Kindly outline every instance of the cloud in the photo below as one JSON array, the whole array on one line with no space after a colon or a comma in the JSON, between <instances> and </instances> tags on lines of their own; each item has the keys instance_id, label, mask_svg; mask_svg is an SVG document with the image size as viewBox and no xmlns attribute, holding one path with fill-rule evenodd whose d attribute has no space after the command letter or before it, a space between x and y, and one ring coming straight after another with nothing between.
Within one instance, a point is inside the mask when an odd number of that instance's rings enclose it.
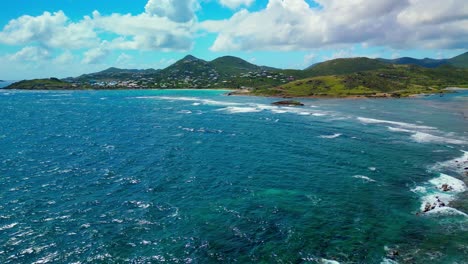
<instances>
[{"instance_id":1,"label":"cloud","mask_svg":"<svg viewBox=\"0 0 468 264\"><path fill-rule=\"evenodd\" d=\"M54 13L46 12L36 17L25 15L10 21L0 32L0 43L11 45L36 45L50 49L78 50L83 48L96 49L105 41L107 41L107 50L140 50L187 51L193 47L196 20L194 12L198 5L195 0L174 1L170 0L157 1L149 0L146 6L146 12L137 15L125 14L113 14L104 16L95 10L91 16L86 16L81 20L75 23L68 18L62 10ZM112 40L107 38L116 35Z\"/></svg>"},{"instance_id":2,"label":"cloud","mask_svg":"<svg viewBox=\"0 0 468 264\"><path fill-rule=\"evenodd\" d=\"M16 61L23 62L21 61L37 62L52 58L51 57L51 54L49 50L42 48L30 46L27 46L22 49L16 53L8 56L6 58L12 61Z\"/></svg>"},{"instance_id":3,"label":"cloud","mask_svg":"<svg viewBox=\"0 0 468 264\"><path fill-rule=\"evenodd\" d=\"M251 50L302 50L322 48L337 48L347 45L365 42L369 45L380 46L386 46L397 49L414 48L466 48L468 44L468 7L463 0L449 0L442 3L437 0L351 0L347 1L335 0L315 0L319 7L312 7L304 0L269 0L266 8L260 11L252 12L243 9L235 13L231 18L224 20L214 20L201 22L200 28L218 35L210 49L214 51Z\"/></svg>"},{"instance_id":4,"label":"cloud","mask_svg":"<svg viewBox=\"0 0 468 264\"><path fill-rule=\"evenodd\" d=\"M116 63L120 65L124 64L128 64L133 58L134 57L125 53L121 53L118 58L117 57Z\"/></svg>"},{"instance_id":5,"label":"cloud","mask_svg":"<svg viewBox=\"0 0 468 264\"><path fill-rule=\"evenodd\" d=\"M70 51L66 51L54 59L54 62L58 64L67 64L72 62L75 58L75 57Z\"/></svg>"},{"instance_id":6,"label":"cloud","mask_svg":"<svg viewBox=\"0 0 468 264\"><path fill-rule=\"evenodd\" d=\"M315 53L309 53L304 56L304 65L309 66L313 61L314 63L314 59L315 61L317 57Z\"/></svg>"},{"instance_id":7,"label":"cloud","mask_svg":"<svg viewBox=\"0 0 468 264\"><path fill-rule=\"evenodd\" d=\"M219 0L220 4L227 7L231 9L235 9L241 6L249 6L255 1L253 0Z\"/></svg>"},{"instance_id":8,"label":"cloud","mask_svg":"<svg viewBox=\"0 0 468 264\"><path fill-rule=\"evenodd\" d=\"M189 21L195 19L195 11L199 6L197 1L193 0L149 0L145 6L145 10L148 15L153 15L161 17L165 17L175 22L179 22L184 23Z\"/></svg>"},{"instance_id":9,"label":"cloud","mask_svg":"<svg viewBox=\"0 0 468 264\"><path fill-rule=\"evenodd\" d=\"M105 42L101 47L95 48L89 50L84 53L84 57L82 61L82 63L87 64L99 64L103 62L110 53L110 51L106 48L105 47Z\"/></svg>"},{"instance_id":10,"label":"cloud","mask_svg":"<svg viewBox=\"0 0 468 264\"><path fill-rule=\"evenodd\" d=\"M190 21L186 23L179 23L172 21L166 17L152 16L144 13L139 15L129 15L113 14L109 16L101 16L99 12L95 11L92 18L92 25L99 30L116 34L119 36L109 42L109 49L128 50L146 50L185 51L192 48L193 42L193 32L194 22Z\"/></svg>"},{"instance_id":11,"label":"cloud","mask_svg":"<svg viewBox=\"0 0 468 264\"><path fill-rule=\"evenodd\" d=\"M45 12L42 15L34 17L26 15L20 17L12 20L6 25L0 33L0 43L12 45L38 43L46 47L54 48L79 49L85 47L89 47L99 42L97 36L93 29L89 24L90 22L88 17L77 23L72 23L66 15L61 11L53 13Z\"/></svg>"}]
</instances>

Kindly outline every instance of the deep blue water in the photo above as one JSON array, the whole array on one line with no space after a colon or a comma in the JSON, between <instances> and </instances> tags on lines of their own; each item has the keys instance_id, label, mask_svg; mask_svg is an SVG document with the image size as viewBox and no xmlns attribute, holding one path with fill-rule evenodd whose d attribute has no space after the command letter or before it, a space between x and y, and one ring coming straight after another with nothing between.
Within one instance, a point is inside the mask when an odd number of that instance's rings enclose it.
<instances>
[{"instance_id":1,"label":"deep blue water","mask_svg":"<svg viewBox=\"0 0 468 264\"><path fill-rule=\"evenodd\" d=\"M224 91L195 91L183 90L32 92L0 90L0 263L250 263L395 263L465 263L468 258L468 208L465 190L468 145L467 112L468 92L412 99L304 100L306 107L272 107L273 98L223 96ZM436 194L449 205L417 216L427 200L432 203ZM443 182L454 188L448 192L437 190ZM393 260L387 256L392 249L400 254Z\"/></svg>"}]
</instances>

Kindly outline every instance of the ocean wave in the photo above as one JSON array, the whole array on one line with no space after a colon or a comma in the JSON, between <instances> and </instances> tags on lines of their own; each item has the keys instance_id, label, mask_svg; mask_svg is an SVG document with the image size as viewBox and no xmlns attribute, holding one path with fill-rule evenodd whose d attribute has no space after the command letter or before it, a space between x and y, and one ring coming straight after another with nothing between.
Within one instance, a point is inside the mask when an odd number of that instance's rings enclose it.
<instances>
[{"instance_id":1,"label":"ocean wave","mask_svg":"<svg viewBox=\"0 0 468 264\"><path fill-rule=\"evenodd\" d=\"M235 114L236 113L251 113L260 112L264 110L254 107L225 107L227 108L218 109L221 111L225 111L229 113Z\"/></svg>"},{"instance_id":2,"label":"ocean wave","mask_svg":"<svg viewBox=\"0 0 468 264\"><path fill-rule=\"evenodd\" d=\"M437 128L429 126L416 125L416 124L401 122L392 121L388 120L382 120L369 118L359 117L357 119L361 122L367 124L389 124L398 126L404 128L414 129L429 130L437 130Z\"/></svg>"},{"instance_id":3,"label":"ocean wave","mask_svg":"<svg viewBox=\"0 0 468 264\"><path fill-rule=\"evenodd\" d=\"M410 190L413 192L421 195L421 202L420 211L428 215L447 215L468 216L464 213L448 205L455 200L457 195L466 191L467 189L465 183L461 180L446 174L440 173L439 177L434 178L425 183L425 186L418 186Z\"/></svg>"},{"instance_id":4,"label":"ocean wave","mask_svg":"<svg viewBox=\"0 0 468 264\"><path fill-rule=\"evenodd\" d=\"M321 138L328 139L332 139L337 138L343 135L339 133L336 133L332 135L324 135L318 136Z\"/></svg>"},{"instance_id":5,"label":"ocean wave","mask_svg":"<svg viewBox=\"0 0 468 264\"><path fill-rule=\"evenodd\" d=\"M459 174L463 174L465 170L466 167L468 167L468 152L462 150L462 156L447 161L441 162L439 162L432 166L429 170L432 171L449 171L454 172Z\"/></svg>"},{"instance_id":6,"label":"ocean wave","mask_svg":"<svg viewBox=\"0 0 468 264\"><path fill-rule=\"evenodd\" d=\"M5 225L0 227L0 231L2 231L13 228L14 227L19 224L17 223L11 223L13 224Z\"/></svg>"},{"instance_id":7,"label":"ocean wave","mask_svg":"<svg viewBox=\"0 0 468 264\"><path fill-rule=\"evenodd\" d=\"M440 189L445 184L446 184L452 188L451 192L455 192L460 193L466 191L466 186L464 182L463 181L448 175L442 173L441 172L440 177L429 180L429 182Z\"/></svg>"},{"instance_id":8,"label":"ocean wave","mask_svg":"<svg viewBox=\"0 0 468 264\"><path fill-rule=\"evenodd\" d=\"M444 143L458 145L463 145L467 144L467 142L463 140L456 139L445 137L440 136L436 136L431 134L421 132L417 132L411 136L412 139L419 143Z\"/></svg>"},{"instance_id":9,"label":"ocean wave","mask_svg":"<svg viewBox=\"0 0 468 264\"><path fill-rule=\"evenodd\" d=\"M412 134L411 137L415 142L422 143L440 143L457 145L461 145L468 144L466 140L457 139L446 136L438 136L431 134L415 130L411 130L407 129L388 126L387 128L391 131L394 132L399 132Z\"/></svg>"},{"instance_id":10,"label":"ocean wave","mask_svg":"<svg viewBox=\"0 0 468 264\"><path fill-rule=\"evenodd\" d=\"M326 259L322 258L320 262L320 263L325 264L340 264L338 261Z\"/></svg>"},{"instance_id":11,"label":"ocean wave","mask_svg":"<svg viewBox=\"0 0 468 264\"><path fill-rule=\"evenodd\" d=\"M376 182L376 180L370 178L370 177L362 175L356 175L354 176L353 177L353 178L360 179L362 179L369 182Z\"/></svg>"}]
</instances>

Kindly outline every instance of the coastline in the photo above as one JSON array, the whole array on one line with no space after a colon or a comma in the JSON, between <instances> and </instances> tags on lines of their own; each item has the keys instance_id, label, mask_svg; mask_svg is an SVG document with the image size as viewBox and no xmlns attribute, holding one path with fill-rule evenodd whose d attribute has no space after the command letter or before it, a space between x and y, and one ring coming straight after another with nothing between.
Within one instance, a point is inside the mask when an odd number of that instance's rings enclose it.
<instances>
[{"instance_id":1,"label":"coastline","mask_svg":"<svg viewBox=\"0 0 468 264\"><path fill-rule=\"evenodd\" d=\"M432 96L439 95L443 96L445 94L452 93L456 93L457 90L468 90L468 88L449 87L434 93L424 93L412 94L401 96L396 96L390 93L377 93L373 95L345 95L341 96L329 95L322 95L300 96L293 96L281 94L256 94L249 90L238 91L236 90L226 95L231 96L246 96L263 97L280 98L289 99L293 98L314 99L406 99L410 99L419 98L427 96Z\"/></svg>"}]
</instances>

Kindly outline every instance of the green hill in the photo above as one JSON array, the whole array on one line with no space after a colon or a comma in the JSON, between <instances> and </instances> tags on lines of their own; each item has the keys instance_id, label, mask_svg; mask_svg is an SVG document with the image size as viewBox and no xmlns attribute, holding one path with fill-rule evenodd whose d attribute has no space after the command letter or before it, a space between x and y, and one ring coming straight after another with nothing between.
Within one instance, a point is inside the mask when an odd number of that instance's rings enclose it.
<instances>
[{"instance_id":1,"label":"green hill","mask_svg":"<svg viewBox=\"0 0 468 264\"><path fill-rule=\"evenodd\" d=\"M309 77L346 74L363 71L373 70L385 68L389 66L388 64L376 59L372 59L362 57L358 58L352 58L336 59L316 64L303 71Z\"/></svg>"},{"instance_id":2,"label":"green hill","mask_svg":"<svg viewBox=\"0 0 468 264\"><path fill-rule=\"evenodd\" d=\"M95 80L99 81L108 80L122 80L145 76L153 74L157 74L158 70L150 69L143 70L131 69L121 69L112 67L105 70L98 72L89 74L85 74L80 76L76 78L68 78L66 79L87 80Z\"/></svg>"},{"instance_id":3,"label":"green hill","mask_svg":"<svg viewBox=\"0 0 468 264\"><path fill-rule=\"evenodd\" d=\"M247 72L252 71L258 71L262 69L262 68L237 57L229 56L223 56L225 57L221 57L214 60L209 63L213 68L217 69L220 73L225 74L238 74Z\"/></svg>"},{"instance_id":4,"label":"green hill","mask_svg":"<svg viewBox=\"0 0 468 264\"><path fill-rule=\"evenodd\" d=\"M468 70L446 66L435 69L428 69L417 66L399 65L394 65L385 68L348 74L323 76L308 78L299 80L283 85L272 88L255 89L252 94L261 95L292 97L319 96L341 97L356 96L387 97L391 96L396 97L402 97L415 94L428 93L436 93L449 86L468 85Z\"/></svg>"},{"instance_id":5,"label":"green hill","mask_svg":"<svg viewBox=\"0 0 468 264\"><path fill-rule=\"evenodd\" d=\"M76 89L80 88L75 86L70 83L60 80L56 78L52 78L48 79L43 79L25 80L14 83L4 88L7 89L14 89L35 90L69 90Z\"/></svg>"},{"instance_id":6,"label":"green hill","mask_svg":"<svg viewBox=\"0 0 468 264\"><path fill-rule=\"evenodd\" d=\"M452 58L448 60L448 63L453 66L463 68L468 68L468 52L465 52L465 53Z\"/></svg>"}]
</instances>

